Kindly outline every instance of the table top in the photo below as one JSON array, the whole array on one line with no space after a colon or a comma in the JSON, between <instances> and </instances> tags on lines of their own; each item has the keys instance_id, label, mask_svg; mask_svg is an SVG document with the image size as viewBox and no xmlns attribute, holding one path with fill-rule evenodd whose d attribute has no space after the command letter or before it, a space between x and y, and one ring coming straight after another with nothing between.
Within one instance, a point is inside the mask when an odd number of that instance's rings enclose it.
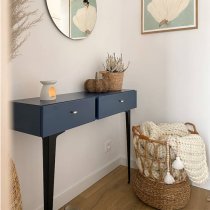
<instances>
[{"instance_id":1,"label":"table top","mask_svg":"<svg viewBox=\"0 0 210 210\"><path fill-rule=\"evenodd\" d=\"M92 93L84 92L79 92L64 94L57 95L56 100L48 101L41 101L39 97L34 98L22 99L18 100L14 100L13 102L18 103L28 104L38 106L43 106L50 105L58 103L60 103L68 101L80 100L81 99L95 97L111 95L131 91L133 90L129 90L125 89L124 90L112 92L102 93Z\"/></svg>"}]
</instances>

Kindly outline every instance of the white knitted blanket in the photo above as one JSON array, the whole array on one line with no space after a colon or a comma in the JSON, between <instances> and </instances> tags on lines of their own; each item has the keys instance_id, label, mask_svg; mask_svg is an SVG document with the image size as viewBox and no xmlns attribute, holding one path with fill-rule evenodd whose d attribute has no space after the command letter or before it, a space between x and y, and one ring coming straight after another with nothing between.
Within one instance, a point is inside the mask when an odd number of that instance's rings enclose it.
<instances>
[{"instance_id":1,"label":"white knitted blanket","mask_svg":"<svg viewBox=\"0 0 210 210\"><path fill-rule=\"evenodd\" d=\"M150 139L157 140L166 140L172 148L176 155L180 157L184 165L184 167L190 180L197 184L200 184L204 182L208 179L208 168L206 158L206 153L205 144L203 140L199 135L195 134L190 134L185 124L181 123L176 123L168 124L164 123L156 125L155 123L151 122L146 122L142 124L141 129L142 134L149 137Z\"/></svg>"},{"instance_id":2,"label":"white knitted blanket","mask_svg":"<svg viewBox=\"0 0 210 210\"><path fill-rule=\"evenodd\" d=\"M172 137L174 136L169 137L168 141L170 146L172 147L175 152L181 159L183 161L184 167L187 173L190 180L197 184L200 184L204 182L208 179L208 168L206 160L206 151L204 142L200 136L196 134L189 134L188 136L180 137Z\"/></svg>"}]
</instances>

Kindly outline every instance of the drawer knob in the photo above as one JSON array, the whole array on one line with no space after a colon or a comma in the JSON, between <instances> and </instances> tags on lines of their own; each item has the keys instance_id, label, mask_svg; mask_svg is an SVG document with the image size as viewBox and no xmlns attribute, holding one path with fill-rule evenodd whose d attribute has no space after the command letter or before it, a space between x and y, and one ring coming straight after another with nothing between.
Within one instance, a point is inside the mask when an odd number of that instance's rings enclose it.
<instances>
[{"instance_id":1,"label":"drawer knob","mask_svg":"<svg viewBox=\"0 0 210 210\"><path fill-rule=\"evenodd\" d=\"M78 114L78 111L71 111L70 113L75 115Z\"/></svg>"},{"instance_id":2,"label":"drawer knob","mask_svg":"<svg viewBox=\"0 0 210 210\"><path fill-rule=\"evenodd\" d=\"M124 103L126 101L122 100L119 100L120 103Z\"/></svg>"}]
</instances>

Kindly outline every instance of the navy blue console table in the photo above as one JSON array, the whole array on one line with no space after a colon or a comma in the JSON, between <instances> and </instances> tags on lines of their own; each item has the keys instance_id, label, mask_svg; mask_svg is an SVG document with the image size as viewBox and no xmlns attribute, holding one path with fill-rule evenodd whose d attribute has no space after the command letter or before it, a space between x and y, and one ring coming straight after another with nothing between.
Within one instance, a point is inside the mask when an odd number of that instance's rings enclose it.
<instances>
[{"instance_id":1,"label":"navy blue console table","mask_svg":"<svg viewBox=\"0 0 210 210\"><path fill-rule=\"evenodd\" d=\"M130 110L137 107L137 94L135 90L121 90L123 91L104 93L100 94L96 93L88 93L82 92L58 95L56 101L40 101L40 98L33 98L13 101L13 129L17 131L37 136L42 138L43 150L43 173L44 195L44 210L53 210L54 178L56 143L57 136L67 130L90 122L96 120L104 118L118 113L125 112L126 116L127 151L128 165L128 184L130 181Z\"/></svg>"}]
</instances>

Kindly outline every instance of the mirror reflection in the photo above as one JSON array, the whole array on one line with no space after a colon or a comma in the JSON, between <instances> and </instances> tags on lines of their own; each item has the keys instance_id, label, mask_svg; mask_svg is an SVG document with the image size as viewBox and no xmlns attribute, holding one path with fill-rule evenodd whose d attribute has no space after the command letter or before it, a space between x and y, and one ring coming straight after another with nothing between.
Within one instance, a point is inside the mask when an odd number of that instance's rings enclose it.
<instances>
[{"instance_id":1,"label":"mirror reflection","mask_svg":"<svg viewBox=\"0 0 210 210\"><path fill-rule=\"evenodd\" d=\"M94 28L96 22L97 16L97 9L96 0L46 0L47 2L48 9L51 17L53 21L59 30L65 35L70 38L75 39L81 39L85 38L90 35Z\"/></svg>"}]
</instances>

